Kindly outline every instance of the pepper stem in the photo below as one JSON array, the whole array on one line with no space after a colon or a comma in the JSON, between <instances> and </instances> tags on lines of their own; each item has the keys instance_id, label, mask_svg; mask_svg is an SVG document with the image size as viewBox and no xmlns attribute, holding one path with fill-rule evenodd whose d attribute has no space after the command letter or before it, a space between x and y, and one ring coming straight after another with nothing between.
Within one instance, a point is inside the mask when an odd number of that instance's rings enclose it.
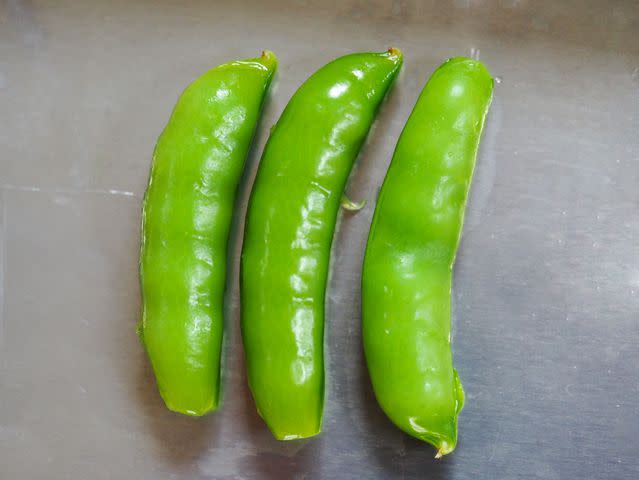
<instances>
[{"instance_id":1,"label":"pepper stem","mask_svg":"<svg viewBox=\"0 0 639 480\"><path fill-rule=\"evenodd\" d=\"M345 210L352 211L358 211L362 209L366 204L366 200L361 200L363 201L356 202L350 199L344 194L343 194L341 198L341 205Z\"/></svg>"}]
</instances>

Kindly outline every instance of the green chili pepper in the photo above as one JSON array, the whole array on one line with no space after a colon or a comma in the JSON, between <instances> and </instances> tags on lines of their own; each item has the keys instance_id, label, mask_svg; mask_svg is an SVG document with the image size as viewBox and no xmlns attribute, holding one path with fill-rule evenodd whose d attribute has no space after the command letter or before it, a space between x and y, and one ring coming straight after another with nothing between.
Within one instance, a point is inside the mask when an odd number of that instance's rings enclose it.
<instances>
[{"instance_id":1,"label":"green chili pepper","mask_svg":"<svg viewBox=\"0 0 639 480\"><path fill-rule=\"evenodd\" d=\"M395 49L382 53L358 53L339 58L320 69L305 82L291 99L272 132L262 157L247 213L241 268L242 331L246 356L249 384L259 412L276 438L283 440L308 437L317 434L321 429L324 389L323 344L325 294L331 244L341 198L349 173L368 132L381 102L396 76L402 61L401 52Z\"/></svg>"},{"instance_id":2,"label":"green chili pepper","mask_svg":"<svg viewBox=\"0 0 639 480\"><path fill-rule=\"evenodd\" d=\"M447 61L435 71L422 92L400 137L379 197L368 240L363 269L362 290L363 340L367 364L377 400L384 411L397 426L409 434L432 444L438 449L437 457L454 451L457 439L457 416L464 403L463 388L453 364L450 343L450 300L452 269L460 237L467 198L484 120L492 98L493 79L481 62L465 58L454 58Z\"/></svg>"},{"instance_id":3,"label":"green chili pepper","mask_svg":"<svg viewBox=\"0 0 639 480\"><path fill-rule=\"evenodd\" d=\"M223 302L227 261L227 245L236 191L266 93L277 64L275 54L265 51L260 58L231 62L214 68L194 81L181 95L166 127L159 138L154 152L150 178L143 205L140 268L143 310L139 331L154 370L160 394L170 410L194 416L202 415L216 408L219 400L220 358L223 335Z\"/></svg>"}]
</instances>

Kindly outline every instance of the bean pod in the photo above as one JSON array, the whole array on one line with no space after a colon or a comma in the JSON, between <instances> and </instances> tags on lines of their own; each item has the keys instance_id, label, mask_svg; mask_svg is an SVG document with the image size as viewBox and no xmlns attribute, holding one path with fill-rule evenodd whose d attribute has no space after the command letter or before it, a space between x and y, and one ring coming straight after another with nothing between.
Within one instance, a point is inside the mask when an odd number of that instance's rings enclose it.
<instances>
[{"instance_id":1,"label":"bean pod","mask_svg":"<svg viewBox=\"0 0 639 480\"><path fill-rule=\"evenodd\" d=\"M360 53L341 57L321 68L304 83L291 99L272 131L261 160L247 212L241 271L242 329L249 383L258 411L276 438L284 440L307 437L317 434L321 428L324 393L323 339L324 325L324 304L331 245L341 198L350 171L374 119L379 106L402 65L401 51L391 49L383 53Z\"/></svg>"},{"instance_id":2,"label":"bean pod","mask_svg":"<svg viewBox=\"0 0 639 480\"><path fill-rule=\"evenodd\" d=\"M454 451L457 439L457 416L464 404L464 394L457 372L453 367L450 340L451 321L450 316L452 269L461 233L465 208L483 124L492 98L493 80L481 62L465 58L454 58L447 61L435 71L422 92L400 137L379 197L368 240L363 269L362 290L363 340L367 364L377 400L390 419L404 431L436 446L437 457Z\"/></svg>"},{"instance_id":3,"label":"bean pod","mask_svg":"<svg viewBox=\"0 0 639 480\"><path fill-rule=\"evenodd\" d=\"M194 416L202 415L216 408L219 402L220 358L223 335L223 306L227 261L227 245L236 191L266 93L276 67L276 58L270 51L258 58L231 62L214 68L197 79L181 95L166 127L159 138L154 153L150 177L143 204L140 274L143 303L139 332L155 373L160 394L170 410Z\"/></svg>"}]
</instances>

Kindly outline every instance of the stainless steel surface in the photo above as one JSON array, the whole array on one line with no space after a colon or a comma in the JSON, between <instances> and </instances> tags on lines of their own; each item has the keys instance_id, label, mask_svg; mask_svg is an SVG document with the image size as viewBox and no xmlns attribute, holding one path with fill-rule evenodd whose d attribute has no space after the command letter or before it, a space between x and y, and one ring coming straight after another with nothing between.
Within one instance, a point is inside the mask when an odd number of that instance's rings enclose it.
<instances>
[{"instance_id":1,"label":"stainless steel surface","mask_svg":"<svg viewBox=\"0 0 639 480\"><path fill-rule=\"evenodd\" d=\"M54 2L7 0L0 7L0 479L86 479L427 478L434 479L559 478L639 479L639 3L632 1L574 1L558 2L459 0L450 2L368 1L156 2ZM344 214L334 244L327 317L327 393L323 435L305 442L277 443L257 416L246 386L238 324L238 261L242 220L250 186L269 129L300 82L325 62L349 51L385 49L392 44L405 50L405 69L382 112L348 187L351 197L370 201L362 212ZM460 418L460 444L452 456L435 462L432 449L402 434L385 419L374 401L362 358L359 319L360 263L376 194L400 131L426 78L445 57L473 52L500 78L481 151L455 274L454 299L454 356L467 392L467 404ZM278 88L267 107L243 183L234 231L233 266L229 281L224 404L219 412L201 420L177 416L164 409L135 331L139 310L137 259L140 204L155 141L180 91L200 72L226 60L254 55L264 48L274 49L281 61Z\"/></svg>"}]
</instances>

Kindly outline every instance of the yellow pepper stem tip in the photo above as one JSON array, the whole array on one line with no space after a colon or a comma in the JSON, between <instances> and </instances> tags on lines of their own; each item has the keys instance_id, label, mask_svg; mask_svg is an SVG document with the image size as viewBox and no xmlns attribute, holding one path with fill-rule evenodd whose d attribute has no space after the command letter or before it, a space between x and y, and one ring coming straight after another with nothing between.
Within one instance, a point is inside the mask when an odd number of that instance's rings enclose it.
<instances>
[{"instance_id":1,"label":"yellow pepper stem tip","mask_svg":"<svg viewBox=\"0 0 639 480\"><path fill-rule=\"evenodd\" d=\"M264 65L271 68L277 65L277 58L274 52L273 52L269 50L263 50L260 59Z\"/></svg>"},{"instance_id":2,"label":"yellow pepper stem tip","mask_svg":"<svg viewBox=\"0 0 639 480\"><path fill-rule=\"evenodd\" d=\"M397 48L393 47L390 47L387 51L390 57L396 57L400 59L404 58L403 57L403 54L401 50Z\"/></svg>"}]
</instances>

